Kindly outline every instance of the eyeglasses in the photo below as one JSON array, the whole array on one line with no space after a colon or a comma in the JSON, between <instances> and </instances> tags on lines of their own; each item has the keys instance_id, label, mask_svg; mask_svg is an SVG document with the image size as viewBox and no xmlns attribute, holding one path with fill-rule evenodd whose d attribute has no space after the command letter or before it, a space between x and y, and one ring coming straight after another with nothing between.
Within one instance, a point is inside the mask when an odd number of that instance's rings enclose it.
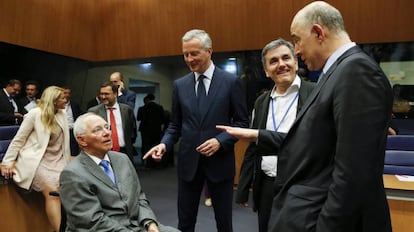
<instances>
[{"instance_id":1,"label":"eyeglasses","mask_svg":"<svg viewBox=\"0 0 414 232\"><path fill-rule=\"evenodd\" d=\"M105 130L111 131L111 126L108 124L104 125L102 128L102 126L98 126L93 129L92 132L92 133L96 135L100 135L104 133Z\"/></svg>"}]
</instances>

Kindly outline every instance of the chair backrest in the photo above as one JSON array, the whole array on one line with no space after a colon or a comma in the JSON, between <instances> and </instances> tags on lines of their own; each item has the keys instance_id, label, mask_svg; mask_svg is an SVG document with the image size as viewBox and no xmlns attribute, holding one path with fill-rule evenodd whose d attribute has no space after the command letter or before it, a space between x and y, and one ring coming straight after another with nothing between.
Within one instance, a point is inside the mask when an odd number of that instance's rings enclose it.
<instances>
[{"instance_id":1,"label":"chair backrest","mask_svg":"<svg viewBox=\"0 0 414 232\"><path fill-rule=\"evenodd\" d=\"M384 170L384 174L393 174L406 175L410 175L414 176L414 151L403 151L391 150L387 150L386 152Z\"/></svg>"},{"instance_id":2,"label":"chair backrest","mask_svg":"<svg viewBox=\"0 0 414 232\"><path fill-rule=\"evenodd\" d=\"M384 174L409 175L414 175L414 135L390 135L388 137L386 150L384 164Z\"/></svg>"},{"instance_id":3,"label":"chair backrest","mask_svg":"<svg viewBox=\"0 0 414 232\"><path fill-rule=\"evenodd\" d=\"M5 154L12 139L13 139L17 132L19 128L19 126L0 126L0 162L1 162Z\"/></svg>"},{"instance_id":4,"label":"chair backrest","mask_svg":"<svg viewBox=\"0 0 414 232\"><path fill-rule=\"evenodd\" d=\"M389 150L401 150L414 151L414 135L389 135L387 140L387 144L386 149Z\"/></svg>"},{"instance_id":5,"label":"chair backrest","mask_svg":"<svg viewBox=\"0 0 414 232\"><path fill-rule=\"evenodd\" d=\"M393 124L395 125L398 131L398 134L405 135L414 135L414 120L412 119L392 119Z\"/></svg>"}]
</instances>

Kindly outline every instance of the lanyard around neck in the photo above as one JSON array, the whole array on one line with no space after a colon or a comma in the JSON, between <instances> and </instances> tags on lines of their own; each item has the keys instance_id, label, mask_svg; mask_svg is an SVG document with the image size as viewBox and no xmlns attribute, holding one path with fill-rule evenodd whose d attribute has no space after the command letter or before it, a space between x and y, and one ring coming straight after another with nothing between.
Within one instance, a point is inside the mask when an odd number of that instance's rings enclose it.
<instances>
[{"instance_id":1,"label":"lanyard around neck","mask_svg":"<svg viewBox=\"0 0 414 232\"><path fill-rule=\"evenodd\" d=\"M274 101L272 97L271 96L271 101L272 119L273 123L274 131L277 132L281 124L282 124L291 108L293 104L298 97L299 95L299 91L298 91L294 98L289 105L280 122L278 126L277 125L274 112Z\"/></svg>"}]
</instances>

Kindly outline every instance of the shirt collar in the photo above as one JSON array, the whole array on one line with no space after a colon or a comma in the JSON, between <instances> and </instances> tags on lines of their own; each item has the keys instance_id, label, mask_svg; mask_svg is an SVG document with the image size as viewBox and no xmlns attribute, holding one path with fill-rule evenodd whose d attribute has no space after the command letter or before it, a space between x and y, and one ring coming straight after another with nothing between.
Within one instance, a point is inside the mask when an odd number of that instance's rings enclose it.
<instances>
[{"instance_id":1,"label":"shirt collar","mask_svg":"<svg viewBox=\"0 0 414 232\"><path fill-rule=\"evenodd\" d=\"M3 90L7 97L10 99L11 97L8 92L7 92L5 88L3 88Z\"/></svg>"},{"instance_id":2,"label":"shirt collar","mask_svg":"<svg viewBox=\"0 0 414 232\"><path fill-rule=\"evenodd\" d=\"M209 67L204 73L200 73L194 72L195 76L195 81L197 81L200 75L204 75L207 79L211 80L214 72L215 66L213 62L212 61Z\"/></svg>"},{"instance_id":3,"label":"shirt collar","mask_svg":"<svg viewBox=\"0 0 414 232\"><path fill-rule=\"evenodd\" d=\"M290 86L288 88L284 94L280 94L275 91L276 89L276 84L273 88L270 96L272 97L270 98L277 98L275 97L285 96L290 93L293 92L297 92L300 88L301 84L301 80L299 76L297 75L296 75L294 80Z\"/></svg>"},{"instance_id":4,"label":"shirt collar","mask_svg":"<svg viewBox=\"0 0 414 232\"><path fill-rule=\"evenodd\" d=\"M112 106L110 107L105 106L106 110L107 109L111 108L118 109L120 108L118 102L114 102L116 103Z\"/></svg>"},{"instance_id":5,"label":"shirt collar","mask_svg":"<svg viewBox=\"0 0 414 232\"><path fill-rule=\"evenodd\" d=\"M84 153L87 154L98 166L102 160L102 159L101 159L96 156L90 154L86 152ZM111 163L109 158L108 154L105 154L105 155L103 160L107 160L110 164Z\"/></svg>"},{"instance_id":6,"label":"shirt collar","mask_svg":"<svg viewBox=\"0 0 414 232\"><path fill-rule=\"evenodd\" d=\"M336 60L343 54L348 50L353 47L357 45L356 44L355 42L349 42L344 45L336 50L335 52L331 54L323 68L323 73L325 74Z\"/></svg>"}]
</instances>

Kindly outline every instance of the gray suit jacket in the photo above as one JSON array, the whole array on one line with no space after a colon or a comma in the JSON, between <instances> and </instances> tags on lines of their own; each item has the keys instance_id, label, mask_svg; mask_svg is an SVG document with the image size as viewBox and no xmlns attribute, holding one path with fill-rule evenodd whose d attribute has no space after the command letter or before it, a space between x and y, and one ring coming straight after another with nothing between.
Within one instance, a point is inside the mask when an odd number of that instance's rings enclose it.
<instances>
[{"instance_id":1,"label":"gray suit jacket","mask_svg":"<svg viewBox=\"0 0 414 232\"><path fill-rule=\"evenodd\" d=\"M116 152L109 151L108 153L117 183L116 187L105 173L83 150L75 159L68 164L62 172L60 178L60 194L63 205L67 214L67 231L140 231L144 229L140 226L144 219L151 219L156 220L154 213L151 209L144 193L141 188L139 180L134 167L126 155Z\"/></svg>"},{"instance_id":2,"label":"gray suit jacket","mask_svg":"<svg viewBox=\"0 0 414 232\"><path fill-rule=\"evenodd\" d=\"M137 134L136 120L132 109L127 105L122 103L118 103L120 107L122 122L122 127L124 134L125 143L125 147L127 155L131 158L135 154L133 144L135 141ZM99 104L99 105L92 107L88 109L88 112L92 112L100 116L108 122L109 122L107 115L106 109L104 104Z\"/></svg>"}]
</instances>

